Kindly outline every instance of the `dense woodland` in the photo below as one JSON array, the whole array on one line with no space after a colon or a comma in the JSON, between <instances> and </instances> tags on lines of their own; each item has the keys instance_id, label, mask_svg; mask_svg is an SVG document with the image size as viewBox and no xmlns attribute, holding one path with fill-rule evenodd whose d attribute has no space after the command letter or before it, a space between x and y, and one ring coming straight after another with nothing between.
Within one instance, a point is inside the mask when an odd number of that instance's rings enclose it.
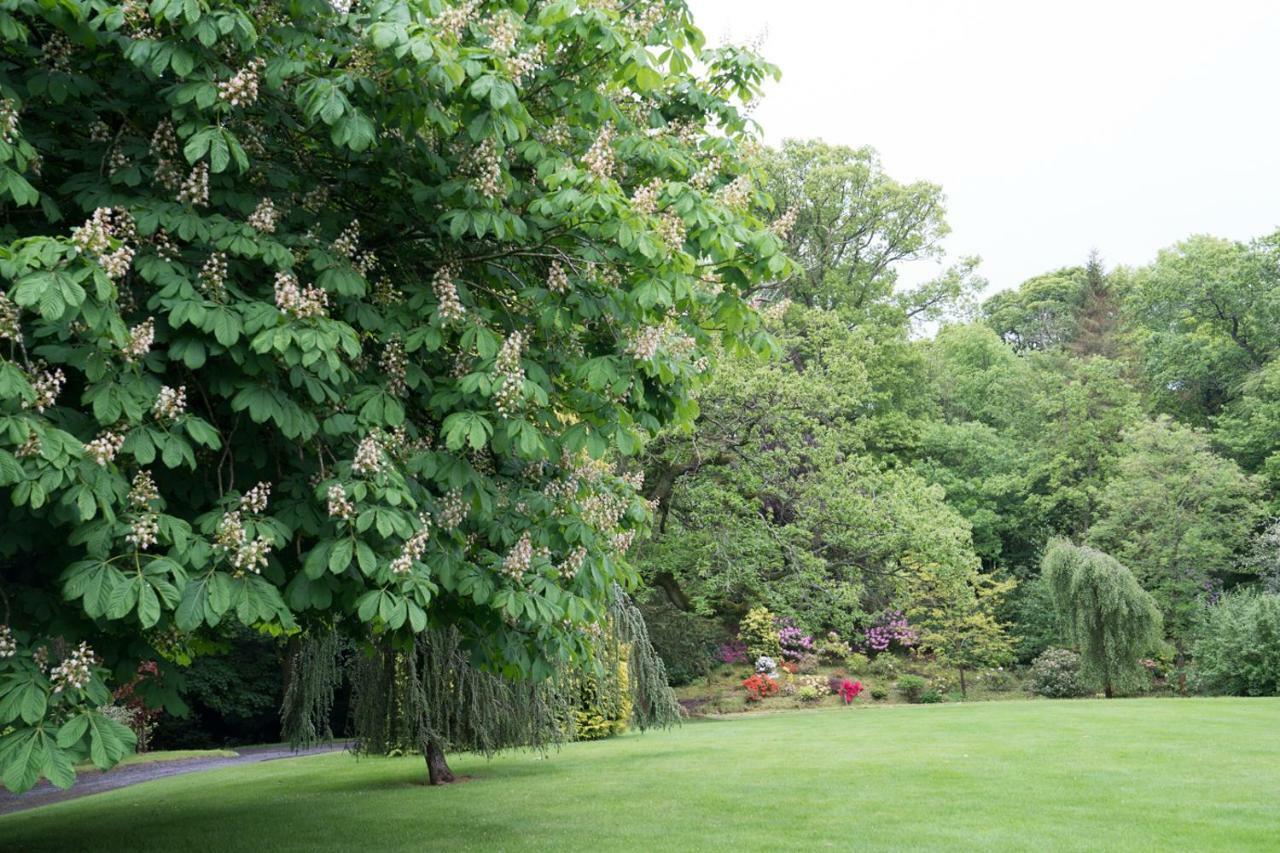
<instances>
[{"instance_id":1,"label":"dense woodland","mask_svg":"<svg viewBox=\"0 0 1280 853\"><path fill-rule=\"evenodd\" d=\"M987 285L970 259L919 287L900 286L896 263L940 256L947 229L943 189L927 183L902 184L883 172L874 151L792 140L765 158L769 193L795 217L787 246L800 269L754 295L774 341L774 359L727 358L700 397L695 427L664 433L645 450L646 491L657 503L657 530L637 558L658 610L674 608L705 617L730 631L751 607L762 605L811 633L859 637L888 609L931 622L940 580L964 579L950 594L980 611L993 584L1001 586L994 612L1012 643L1011 654L987 654L985 663L1029 662L1048 647L1068 644L1041 571L1042 554L1055 536L1092 546L1119 559L1155 599L1163 618L1162 644L1152 650L1184 685L1200 626L1223 596L1280 586L1276 497L1280 468L1280 243L1275 235L1244 243L1197 235L1175 243L1142 268L1109 268L1099 254L1082 250L1081 262L1003 289Z\"/></svg>"}]
</instances>

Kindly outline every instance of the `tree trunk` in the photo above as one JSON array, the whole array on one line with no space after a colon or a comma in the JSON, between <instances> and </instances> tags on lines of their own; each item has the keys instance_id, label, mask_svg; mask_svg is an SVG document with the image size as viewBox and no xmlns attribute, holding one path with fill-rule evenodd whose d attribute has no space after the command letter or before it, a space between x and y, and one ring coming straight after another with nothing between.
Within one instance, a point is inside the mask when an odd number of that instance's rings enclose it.
<instances>
[{"instance_id":1,"label":"tree trunk","mask_svg":"<svg viewBox=\"0 0 1280 853\"><path fill-rule=\"evenodd\" d=\"M691 603L672 574L666 571L657 573L652 580L664 592L669 603L674 607L682 611L689 612L692 608Z\"/></svg>"},{"instance_id":2,"label":"tree trunk","mask_svg":"<svg viewBox=\"0 0 1280 853\"><path fill-rule=\"evenodd\" d=\"M962 697L967 698L966 672L964 668L959 668L960 684Z\"/></svg>"},{"instance_id":3,"label":"tree trunk","mask_svg":"<svg viewBox=\"0 0 1280 853\"><path fill-rule=\"evenodd\" d=\"M435 741L429 741L426 748L425 755L430 785L440 785L454 782L455 778L447 763L442 745Z\"/></svg>"},{"instance_id":4,"label":"tree trunk","mask_svg":"<svg viewBox=\"0 0 1280 853\"><path fill-rule=\"evenodd\" d=\"M1112 683L1108 680L1105 684L1104 689L1104 697L1109 699L1114 697L1114 692Z\"/></svg>"}]
</instances>

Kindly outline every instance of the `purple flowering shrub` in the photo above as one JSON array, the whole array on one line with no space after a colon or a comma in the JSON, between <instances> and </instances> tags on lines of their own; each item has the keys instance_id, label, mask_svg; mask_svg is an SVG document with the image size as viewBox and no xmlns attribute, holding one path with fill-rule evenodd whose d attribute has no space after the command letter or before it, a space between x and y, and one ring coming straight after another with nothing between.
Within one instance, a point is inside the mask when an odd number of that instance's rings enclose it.
<instances>
[{"instance_id":1,"label":"purple flowering shrub","mask_svg":"<svg viewBox=\"0 0 1280 853\"><path fill-rule=\"evenodd\" d=\"M778 637L782 650L782 655L786 660L799 661L809 655L813 654L814 648L814 642L811 636L805 634L803 630L791 624L783 624L778 631Z\"/></svg>"},{"instance_id":2,"label":"purple flowering shrub","mask_svg":"<svg viewBox=\"0 0 1280 853\"><path fill-rule=\"evenodd\" d=\"M868 654L875 654L889 650L896 643L898 647L905 648L913 646L917 639L917 632L909 624L901 610L886 610L876 620L865 632L864 648Z\"/></svg>"},{"instance_id":3,"label":"purple flowering shrub","mask_svg":"<svg viewBox=\"0 0 1280 853\"><path fill-rule=\"evenodd\" d=\"M746 663L748 659L748 652L746 644L740 640L734 640L720 645L717 654L720 661L726 664L739 664Z\"/></svg>"}]
</instances>

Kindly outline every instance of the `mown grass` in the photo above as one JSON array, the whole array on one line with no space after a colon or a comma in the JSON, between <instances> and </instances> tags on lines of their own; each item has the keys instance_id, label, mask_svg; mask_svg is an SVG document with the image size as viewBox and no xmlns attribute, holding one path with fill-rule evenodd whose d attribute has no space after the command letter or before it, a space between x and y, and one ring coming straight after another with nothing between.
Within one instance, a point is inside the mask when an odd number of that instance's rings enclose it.
<instances>
[{"instance_id":1,"label":"mown grass","mask_svg":"<svg viewBox=\"0 0 1280 853\"><path fill-rule=\"evenodd\" d=\"M521 752L487 762L475 756L454 756L454 770L474 777L466 784L434 789L423 786L424 764L418 759L361 759L333 754L224 769L163 780L0 818L0 850L268 851L287 850L614 850L939 849L1028 850L1275 849L1280 842L1280 699L1138 699L845 708L725 717L693 722L675 730L572 745L544 758Z\"/></svg>"},{"instance_id":2,"label":"mown grass","mask_svg":"<svg viewBox=\"0 0 1280 853\"><path fill-rule=\"evenodd\" d=\"M120 766L126 766L195 759L220 758L235 758L240 753L230 749L190 749L188 750L164 750L128 755L120 762ZM91 762L78 766L77 770L84 770L95 769Z\"/></svg>"}]
</instances>

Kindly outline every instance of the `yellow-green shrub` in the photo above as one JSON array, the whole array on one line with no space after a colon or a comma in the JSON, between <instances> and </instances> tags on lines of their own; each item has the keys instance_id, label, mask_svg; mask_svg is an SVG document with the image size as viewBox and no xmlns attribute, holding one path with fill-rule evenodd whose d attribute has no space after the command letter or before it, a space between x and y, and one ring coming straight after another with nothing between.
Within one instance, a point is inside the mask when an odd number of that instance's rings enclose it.
<instances>
[{"instance_id":1,"label":"yellow-green shrub","mask_svg":"<svg viewBox=\"0 0 1280 853\"><path fill-rule=\"evenodd\" d=\"M749 660L753 662L763 655L779 661L783 655L773 615L766 607L760 606L748 610L739 627L739 638L747 647Z\"/></svg>"},{"instance_id":2,"label":"yellow-green shrub","mask_svg":"<svg viewBox=\"0 0 1280 853\"><path fill-rule=\"evenodd\" d=\"M578 706L574 711L574 737L578 740L589 740L602 739L625 732L631 715L632 707L628 672L629 646L621 643L617 648L612 671L598 677L592 676L584 677L581 686Z\"/></svg>"}]
</instances>

